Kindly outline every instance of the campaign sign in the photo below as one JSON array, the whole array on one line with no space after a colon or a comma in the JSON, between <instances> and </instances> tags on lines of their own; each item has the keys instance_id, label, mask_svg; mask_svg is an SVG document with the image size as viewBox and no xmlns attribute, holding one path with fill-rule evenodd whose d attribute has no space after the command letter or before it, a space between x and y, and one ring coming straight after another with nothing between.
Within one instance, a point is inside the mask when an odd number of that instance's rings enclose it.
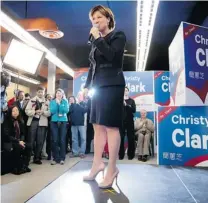
<instances>
[{"instance_id":1,"label":"campaign sign","mask_svg":"<svg viewBox=\"0 0 208 203\"><path fill-rule=\"evenodd\" d=\"M83 90L85 84L87 79L88 73L88 72L77 71L77 73L76 71L74 76L73 83L73 94L76 98L78 94L78 93Z\"/></svg>"},{"instance_id":2,"label":"campaign sign","mask_svg":"<svg viewBox=\"0 0 208 203\"><path fill-rule=\"evenodd\" d=\"M169 72L167 71L155 71L154 74L154 92L155 104L161 106L168 106L170 103L170 81Z\"/></svg>"},{"instance_id":3,"label":"campaign sign","mask_svg":"<svg viewBox=\"0 0 208 203\"><path fill-rule=\"evenodd\" d=\"M183 23L184 36L185 58L185 64L186 86L187 87L186 94L186 98L187 104L200 105L208 105L208 28L206 28L191 24Z\"/></svg>"},{"instance_id":4,"label":"campaign sign","mask_svg":"<svg viewBox=\"0 0 208 203\"><path fill-rule=\"evenodd\" d=\"M157 134L158 136L157 132L158 134L157 125L158 127L157 120L157 116L158 112L156 110L154 116L154 122L155 120L154 124L155 128L155 144L157 147ZM156 147L156 149L155 152L157 149Z\"/></svg>"},{"instance_id":5,"label":"campaign sign","mask_svg":"<svg viewBox=\"0 0 208 203\"><path fill-rule=\"evenodd\" d=\"M170 79L170 100L171 98L173 104L176 105L180 105L185 104L185 73L184 69L185 67L184 50L183 31L183 25L181 24L170 46L169 47L169 59Z\"/></svg>"},{"instance_id":6,"label":"campaign sign","mask_svg":"<svg viewBox=\"0 0 208 203\"><path fill-rule=\"evenodd\" d=\"M169 48L170 77L171 85L171 97L173 100L175 105L198 105L196 106L204 105L208 105L208 28L202 27L188 23L182 22Z\"/></svg>"},{"instance_id":7,"label":"campaign sign","mask_svg":"<svg viewBox=\"0 0 208 203\"><path fill-rule=\"evenodd\" d=\"M126 85L129 89L129 95L133 100L134 98L137 107L137 111L139 111L142 109L144 109L148 111L154 111L154 105L153 84L153 72L148 71L146 72L140 72L130 71L128 72L124 72L124 74ZM74 96L77 96L78 94L83 88L87 79L88 72L75 72L75 75L73 85L73 92Z\"/></svg>"},{"instance_id":8,"label":"campaign sign","mask_svg":"<svg viewBox=\"0 0 208 203\"><path fill-rule=\"evenodd\" d=\"M170 106L168 107L158 107L158 144L159 156L158 160L160 165L169 165L192 166L208 166L208 106L183 106L179 107L175 106Z\"/></svg>"},{"instance_id":9,"label":"campaign sign","mask_svg":"<svg viewBox=\"0 0 208 203\"><path fill-rule=\"evenodd\" d=\"M154 104L153 85L153 72L149 71L145 72L140 72L131 71L127 72L124 72L124 74L126 85L129 89L129 95L135 102L137 107L137 111L141 111L139 110L144 109L147 111L154 111Z\"/></svg>"}]
</instances>

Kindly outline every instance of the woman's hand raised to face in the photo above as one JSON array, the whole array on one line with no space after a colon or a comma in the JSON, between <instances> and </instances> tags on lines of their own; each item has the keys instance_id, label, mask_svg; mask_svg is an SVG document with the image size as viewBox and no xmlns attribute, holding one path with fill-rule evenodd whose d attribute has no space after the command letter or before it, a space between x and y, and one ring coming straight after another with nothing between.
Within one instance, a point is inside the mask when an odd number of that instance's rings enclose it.
<instances>
[{"instance_id":1,"label":"woman's hand raised to face","mask_svg":"<svg viewBox=\"0 0 208 203\"><path fill-rule=\"evenodd\" d=\"M90 35L91 33L95 39L96 39L100 37L100 33L97 27L92 27L90 31Z\"/></svg>"}]
</instances>

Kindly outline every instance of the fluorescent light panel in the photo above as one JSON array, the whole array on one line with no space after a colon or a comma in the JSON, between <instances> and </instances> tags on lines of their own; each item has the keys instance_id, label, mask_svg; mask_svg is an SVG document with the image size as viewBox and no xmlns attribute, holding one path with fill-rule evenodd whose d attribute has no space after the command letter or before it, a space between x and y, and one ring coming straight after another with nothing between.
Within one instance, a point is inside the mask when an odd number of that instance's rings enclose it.
<instances>
[{"instance_id":1,"label":"fluorescent light panel","mask_svg":"<svg viewBox=\"0 0 208 203\"><path fill-rule=\"evenodd\" d=\"M33 47L45 52L46 54L46 58L53 63L58 67L73 77L74 75L74 71L67 65L56 56L48 49L44 46L37 40L28 32L26 31L19 25L8 16L2 11L1 12L1 25L10 32L16 36L27 44Z\"/></svg>"},{"instance_id":2,"label":"fluorescent light panel","mask_svg":"<svg viewBox=\"0 0 208 203\"><path fill-rule=\"evenodd\" d=\"M144 71L145 69L149 51L154 25L159 2L159 0L138 0L137 3L137 36L136 65L136 70L139 71Z\"/></svg>"},{"instance_id":3,"label":"fluorescent light panel","mask_svg":"<svg viewBox=\"0 0 208 203\"><path fill-rule=\"evenodd\" d=\"M7 65L16 69L23 70L21 71L27 72L31 74L35 74L44 56L44 52L41 51L29 46L26 44L15 39L12 39L6 54L4 58L4 63Z\"/></svg>"},{"instance_id":4,"label":"fluorescent light panel","mask_svg":"<svg viewBox=\"0 0 208 203\"><path fill-rule=\"evenodd\" d=\"M11 71L7 69L3 68L3 70L12 76L17 78L21 79L30 83L32 83L37 85L41 83L41 82L31 78L25 76L19 75L18 74Z\"/></svg>"}]
</instances>

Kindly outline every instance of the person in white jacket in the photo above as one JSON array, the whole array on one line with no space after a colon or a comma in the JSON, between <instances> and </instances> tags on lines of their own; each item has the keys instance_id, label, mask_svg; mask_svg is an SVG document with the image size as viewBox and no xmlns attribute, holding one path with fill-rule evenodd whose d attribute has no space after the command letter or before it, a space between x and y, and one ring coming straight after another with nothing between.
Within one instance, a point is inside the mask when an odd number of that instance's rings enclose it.
<instances>
[{"instance_id":1,"label":"person in white jacket","mask_svg":"<svg viewBox=\"0 0 208 203\"><path fill-rule=\"evenodd\" d=\"M28 117L27 126L29 126L28 141L31 145L32 146L33 146L35 141L36 141L34 160L33 160L35 164L42 164L41 159L41 154L46 134L46 130L48 125L48 117L50 116L49 103L45 98L44 96L45 92L45 88L41 87L37 87L37 95L29 101L25 110L25 112Z\"/></svg>"},{"instance_id":2,"label":"person in white jacket","mask_svg":"<svg viewBox=\"0 0 208 203\"><path fill-rule=\"evenodd\" d=\"M134 125L136 133L136 136L138 136L137 151L138 149L138 160L146 162L149 155L149 148L151 136L153 135L154 130L154 126L153 122L149 119L147 117L147 111L145 110L141 110L140 112L141 118L139 118L136 120Z\"/></svg>"}]
</instances>

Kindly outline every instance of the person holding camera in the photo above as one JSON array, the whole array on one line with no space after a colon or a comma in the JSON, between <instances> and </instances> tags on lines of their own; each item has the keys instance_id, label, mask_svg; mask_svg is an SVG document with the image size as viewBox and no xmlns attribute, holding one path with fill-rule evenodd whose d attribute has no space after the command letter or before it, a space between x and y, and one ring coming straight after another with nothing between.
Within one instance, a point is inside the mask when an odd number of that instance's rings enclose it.
<instances>
[{"instance_id":1,"label":"person holding camera","mask_svg":"<svg viewBox=\"0 0 208 203\"><path fill-rule=\"evenodd\" d=\"M1 124L3 124L5 115L8 109L7 97L6 88L10 85L11 77L7 72L1 72ZM1 126L1 129L3 129L3 126Z\"/></svg>"},{"instance_id":2,"label":"person holding camera","mask_svg":"<svg viewBox=\"0 0 208 203\"><path fill-rule=\"evenodd\" d=\"M138 118L135 122L134 127L135 125L136 136L138 136L138 142L137 146L138 150L138 160L146 162L149 155L149 149L150 141L152 134L154 131L154 125L152 121L150 119L146 118L147 114L146 110L141 110L140 112L141 118Z\"/></svg>"},{"instance_id":3,"label":"person holding camera","mask_svg":"<svg viewBox=\"0 0 208 203\"><path fill-rule=\"evenodd\" d=\"M27 125L29 128L29 130L27 138L28 143L30 143L31 147L34 146L34 142L36 142L35 145L35 150L34 154L33 163L38 164L42 164L41 159L41 154L46 134L46 130L48 125L48 117L50 116L49 103L50 102L46 101L44 96L45 94L45 88L43 87L38 87L37 90L36 96L29 101L25 110L25 112L28 117Z\"/></svg>"}]
</instances>

